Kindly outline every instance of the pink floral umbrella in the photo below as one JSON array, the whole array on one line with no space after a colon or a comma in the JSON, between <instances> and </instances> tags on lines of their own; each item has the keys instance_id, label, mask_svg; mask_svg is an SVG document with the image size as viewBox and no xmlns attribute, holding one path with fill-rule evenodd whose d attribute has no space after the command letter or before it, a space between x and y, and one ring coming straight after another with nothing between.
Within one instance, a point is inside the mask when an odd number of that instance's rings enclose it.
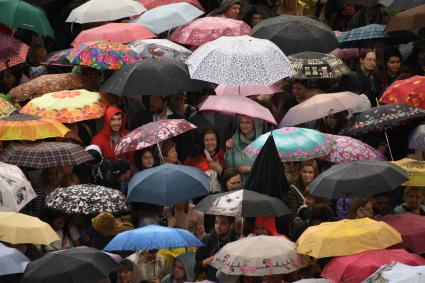
<instances>
[{"instance_id":1,"label":"pink floral umbrella","mask_svg":"<svg viewBox=\"0 0 425 283\"><path fill-rule=\"evenodd\" d=\"M325 134L329 137L334 140L335 140L335 144L332 148L328 155L320 158L334 163L342 163L359 160L386 160L386 159L381 152L364 143L359 140L350 137L337 135Z\"/></svg>"},{"instance_id":2,"label":"pink floral umbrella","mask_svg":"<svg viewBox=\"0 0 425 283\"><path fill-rule=\"evenodd\" d=\"M215 91L217 95L235 95L250 96L255 95L272 94L277 93L282 91L280 87L276 84L271 84L273 85L247 85L234 87L232 86L220 85L216 87Z\"/></svg>"}]
</instances>

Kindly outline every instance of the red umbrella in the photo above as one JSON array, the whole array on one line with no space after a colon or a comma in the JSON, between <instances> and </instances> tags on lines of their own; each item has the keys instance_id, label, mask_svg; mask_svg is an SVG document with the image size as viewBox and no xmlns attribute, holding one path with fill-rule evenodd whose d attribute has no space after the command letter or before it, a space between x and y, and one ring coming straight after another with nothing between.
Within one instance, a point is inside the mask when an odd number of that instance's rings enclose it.
<instances>
[{"instance_id":1,"label":"red umbrella","mask_svg":"<svg viewBox=\"0 0 425 283\"><path fill-rule=\"evenodd\" d=\"M139 0L137 1L143 5L143 6L149 10L159 6L175 3L185 2L197 7L202 10L204 11L204 9L200 3L196 0Z\"/></svg>"},{"instance_id":2,"label":"red umbrella","mask_svg":"<svg viewBox=\"0 0 425 283\"><path fill-rule=\"evenodd\" d=\"M29 46L14 38L10 36L0 33L0 40L1 44L0 49L0 71L4 70L15 65L25 62L27 53L29 48Z\"/></svg>"},{"instance_id":3,"label":"red umbrella","mask_svg":"<svg viewBox=\"0 0 425 283\"><path fill-rule=\"evenodd\" d=\"M425 265L425 259L418 255L409 253L403 249L381 249L379 250L372 250L348 256L335 257L326 265L321 274L321 277L328 279L336 283L350 282L351 283L360 283L381 267L382 265L392 263L390 262L395 261L413 266Z\"/></svg>"},{"instance_id":4,"label":"red umbrella","mask_svg":"<svg viewBox=\"0 0 425 283\"><path fill-rule=\"evenodd\" d=\"M404 243L397 245L408 249L417 254L425 253L425 216L415 215L417 214L405 213L407 214L394 215L390 215L378 218L377 220L385 222L400 232Z\"/></svg>"},{"instance_id":5,"label":"red umbrella","mask_svg":"<svg viewBox=\"0 0 425 283\"><path fill-rule=\"evenodd\" d=\"M408 104L420 108L425 109L425 76L416 76L403 80L398 80L389 86L383 94L379 101L384 104Z\"/></svg>"}]
</instances>

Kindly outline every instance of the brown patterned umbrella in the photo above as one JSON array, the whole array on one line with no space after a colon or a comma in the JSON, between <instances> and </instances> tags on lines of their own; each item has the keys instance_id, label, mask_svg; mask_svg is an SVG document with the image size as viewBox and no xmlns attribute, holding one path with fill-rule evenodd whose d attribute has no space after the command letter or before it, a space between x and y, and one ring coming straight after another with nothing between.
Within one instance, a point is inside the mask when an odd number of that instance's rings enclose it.
<instances>
[{"instance_id":1,"label":"brown patterned umbrella","mask_svg":"<svg viewBox=\"0 0 425 283\"><path fill-rule=\"evenodd\" d=\"M14 38L10 36L0 33L0 40L1 44L0 49L0 71L4 70L15 65L25 62L27 53L29 48L29 46Z\"/></svg>"}]
</instances>

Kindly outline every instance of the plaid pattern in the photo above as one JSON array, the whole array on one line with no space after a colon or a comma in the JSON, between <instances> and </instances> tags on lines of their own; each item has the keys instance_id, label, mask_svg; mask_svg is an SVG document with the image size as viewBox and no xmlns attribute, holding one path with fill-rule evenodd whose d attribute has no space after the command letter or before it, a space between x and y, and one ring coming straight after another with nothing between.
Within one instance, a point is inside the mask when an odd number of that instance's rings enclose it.
<instances>
[{"instance_id":1,"label":"plaid pattern","mask_svg":"<svg viewBox=\"0 0 425 283\"><path fill-rule=\"evenodd\" d=\"M351 31L344 32L337 37L338 42L340 43L340 47L343 48L356 47L360 47L369 40L376 39L381 39L390 37L389 33L384 32L385 25L375 24L372 24L358 28L350 30Z\"/></svg>"},{"instance_id":2,"label":"plaid pattern","mask_svg":"<svg viewBox=\"0 0 425 283\"><path fill-rule=\"evenodd\" d=\"M91 160L94 158L79 145L65 142L40 142L42 143L28 144L11 143L0 156L0 161L6 163L24 167L36 168L41 169L61 166L66 165L77 165Z\"/></svg>"}]
</instances>

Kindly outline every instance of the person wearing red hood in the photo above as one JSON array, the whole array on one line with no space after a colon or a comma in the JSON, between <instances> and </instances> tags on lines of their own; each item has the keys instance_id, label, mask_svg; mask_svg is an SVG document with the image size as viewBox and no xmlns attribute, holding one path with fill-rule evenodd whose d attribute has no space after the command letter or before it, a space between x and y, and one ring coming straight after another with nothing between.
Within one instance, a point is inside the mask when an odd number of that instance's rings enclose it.
<instances>
[{"instance_id":1,"label":"person wearing red hood","mask_svg":"<svg viewBox=\"0 0 425 283\"><path fill-rule=\"evenodd\" d=\"M118 159L128 159L134 165L134 152L124 153L117 156L115 154L115 148L123 136L124 136L130 132L126 128L125 130L126 117L125 113L121 109L114 105L111 105L106 111L104 117L104 126L101 132L92 139L91 143L99 146L102 152L104 158L113 160Z\"/></svg>"},{"instance_id":2,"label":"person wearing red hood","mask_svg":"<svg viewBox=\"0 0 425 283\"><path fill-rule=\"evenodd\" d=\"M282 236L287 237L283 235L278 233L277 230L275 222L275 217L256 217L255 221L255 225L253 230L252 233L254 235L261 235L278 236Z\"/></svg>"}]
</instances>

